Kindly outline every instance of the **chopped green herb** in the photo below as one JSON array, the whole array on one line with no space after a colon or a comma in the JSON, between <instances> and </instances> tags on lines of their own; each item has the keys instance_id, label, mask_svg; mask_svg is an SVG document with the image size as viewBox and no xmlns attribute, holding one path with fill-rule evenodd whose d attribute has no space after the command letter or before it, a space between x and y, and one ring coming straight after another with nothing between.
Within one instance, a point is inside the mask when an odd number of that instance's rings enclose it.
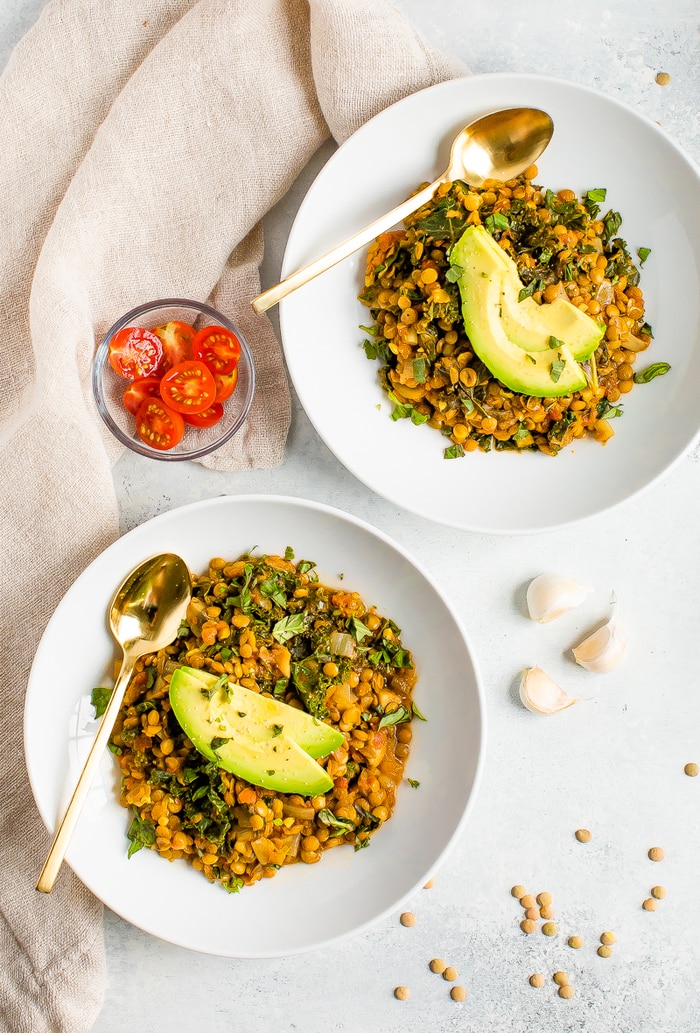
<instances>
[{"instance_id":1,"label":"chopped green herb","mask_svg":"<svg viewBox=\"0 0 700 1033\"><path fill-rule=\"evenodd\" d=\"M461 457L465 454L463 446L458 443L445 448L443 455L445 459L452 459Z\"/></svg>"},{"instance_id":2,"label":"chopped green herb","mask_svg":"<svg viewBox=\"0 0 700 1033\"><path fill-rule=\"evenodd\" d=\"M356 640L358 644L362 642L364 638L371 637L372 633L368 627L357 617L352 617L351 620L352 629Z\"/></svg>"},{"instance_id":3,"label":"chopped green herb","mask_svg":"<svg viewBox=\"0 0 700 1033\"><path fill-rule=\"evenodd\" d=\"M647 383L659 376L665 375L671 368L670 364L666 362L656 362L634 374L633 381L638 384Z\"/></svg>"},{"instance_id":4,"label":"chopped green herb","mask_svg":"<svg viewBox=\"0 0 700 1033\"><path fill-rule=\"evenodd\" d=\"M102 716L106 710L113 691L111 688L103 687L96 687L92 689L91 698L91 703L95 711L94 717L96 719Z\"/></svg>"},{"instance_id":5,"label":"chopped green herb","mask_svg":"<svg viewBox=\"0 0 700 1033\"><path fill-rule=\"evenodd\" d=\"M621 416L623 412L622 406L613 406L605 397L597 403L596 410L598 418L604 418L609 419Z\"/></svg>"},{"instance_id":6,"label":"chopped green herb","mask_svg":"<svg viewBox=\"0 0 700 1033\"><path fill-rule=\"evenodd\" d=\"M290 639L304 631L305 623L305 619L303 614L299 613L282 618L275 623L272 629L272 636L282 645Z\"/></svg>"},{"instance_id":7,"label":"chopped green herb","mask_svg":"<svg viewBox=\"0 0 700 1033\"><path fill-rule=\"evenodd\" d=\"M415 702L412 701L412 707L411 707L413 715L418 719L426 723L427 719L423 714L418 707Z\"/></svg>"},{"instance_id":8,"label":"chopped green herb","mask_svg":"<svg viewBox=\"0 0 700 1033\"><path fill-rule=\"evenodd\" d=\"M510 225L508 218L502 213L494 213L486 217L485 224L486 228L492 235L496 231L501 231L509 229Z\"/></svg>"},{"instance_id":9,"label":"chopped green herb","mask_svg":"<svg viewBox=\"0 0 700 1033\"><path fill-rule=\"evenodd\" d=\"M640 262L642 266L651 253L651 249L646 247L640 247L637 251Z\"/></svg>"},{"instance_id":10,"label":"chopped green herb","mask_svg":"<svg viewBox=\"0 0 700 1033\"><path fill-rule=\"evenodd\" d=\"M564 360L558 359L553 361L550 367L550 376L553 382L557 383L566 364L565 364Z\"/></svg>"},{"instance_id":11,"label":"chopped green herb","mask_svg":"<svg viewBox=\"0 0 700 1033\"><path fill-rule=\"evenodd\" d=\"M317 818L325 825L341 833L354 831L355 825L349 819L336 817L330 809L326 807L318 811Z\"/></svg>"},{"instance_id":12,"label":"chopped green herb","mask_svg":"<svg viewBox=\"0 0 700 1033\"><path fill-rule=\"evenodd\" d=\"M412 711L400 704L396 710L384 715L379 722L378 728L380 728L406 722L411 719Z\"/></svg>"},{"instance_id":13,"label":"chopped green herb","mask_svg":"<svg viewBox=\"0 0 700 1033\"><path fill-rule=\"evenodd\" d=\"M134 809L132 819L127 832L127 837L130 841L130 845L127 852L127 857L130 858L144 846L150 847L155 843L156 835L154 826L149 822L142 819L138 813Z\"/></svg>"},{"instance_id":14,"label":"chopped green herb","mask_svg":"<svg viewBox=\"0 0 700 1033\"><path fill-rule=\"evenodd\" d=\"M417 788L420 786L420 782L417 780L410 778L407 779L407 780L409 784L412 788Z\"/></svg>"}]
</instances>

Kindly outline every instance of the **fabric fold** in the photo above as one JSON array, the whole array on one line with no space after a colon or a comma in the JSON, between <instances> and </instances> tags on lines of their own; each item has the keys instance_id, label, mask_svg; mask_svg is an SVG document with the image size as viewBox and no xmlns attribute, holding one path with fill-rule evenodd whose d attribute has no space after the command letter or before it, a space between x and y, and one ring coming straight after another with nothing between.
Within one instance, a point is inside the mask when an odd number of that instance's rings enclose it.
<instances>
[{"instance_id":1,"label":"fabric fold","mask_svg":"<svg viewBox=\"0 0 700 1033\"><path fill-rule=\"evenodd\" d=\"M5 848L0 874L0 1029L13 1033L83 1033L91 1028L101 1006L105 978L100 905L65 866L50 897L33 889L50 841L32 799L23 755L22 726L23 700L34 652L53 609L78 575L120 532L111 468L121 451L102 425L90 394L90 370L96 345L107 327L126 310L157 297L177 296L208 300L240 325L253 350L257 372L256 398L244 431L205 462L222 471L274 467L283 461L291 409L282 351L267 317L254 315L249 302L260 289L261 221L330 134L340 142L371 116L400 97L467 70L432 50L386 0L130 0L51 0L34 27L20 43L0 81L0 110L5 140L0 155L0 309L5 327L0 375L0 558L0 632L7 667L0 692L0 830Z\"/></svg>"}]
</instances>

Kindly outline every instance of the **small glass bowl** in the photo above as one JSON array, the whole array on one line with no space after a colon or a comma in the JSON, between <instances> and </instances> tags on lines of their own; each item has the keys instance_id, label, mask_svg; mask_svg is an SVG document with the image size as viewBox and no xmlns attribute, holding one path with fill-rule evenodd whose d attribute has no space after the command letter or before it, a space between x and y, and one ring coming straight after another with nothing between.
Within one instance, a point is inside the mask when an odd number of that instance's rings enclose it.
<instances>
[{"instance_id":1,"label":"small glass bowl","mask_svg":"<svg viewBox=\"0 0 700 1033\"><path fill-rule=\"evenodd\" d=\"M150 302L132 309L115 322L102 339L95 356L92 373L92 387L98 410L104 422L116 438L129 449L141 455L163 461L194 460L214 451L226 442L242 427L251 407L255 386L255 369L250 347L238 328L229 320L210 306L193 300L170 298ZM169 450L153 449L139 437L136 431L134 417L123 404L123 395L130 382L114 371L109 361L110 340L124 327L133 326L152 329L174 320L186 322L198 329L210 325L219 325L233 332L240 342L241 352L238 364L238 379L235 390L229 399L223 402L224 415L217 423L208 428L187 426L180 442Z\"/></svg>"}]
</instances>

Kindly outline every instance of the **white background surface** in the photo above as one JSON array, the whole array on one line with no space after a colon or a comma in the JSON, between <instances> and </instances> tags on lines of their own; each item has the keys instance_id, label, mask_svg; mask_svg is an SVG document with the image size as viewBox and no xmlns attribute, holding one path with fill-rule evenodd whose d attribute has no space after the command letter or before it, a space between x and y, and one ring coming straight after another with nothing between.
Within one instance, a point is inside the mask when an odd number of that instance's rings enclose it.
<instances>
[{"instance_id":1,"label":"white background surface","mask_svg":"<svg viewBox=\"0 0 700 1033\"><path fill-rule=\"evenodd\" d=\"M396 915L346 944L299 958L249 962L213 958L163 944L109 914L105 917L108 982L105 1003L93 1033L184 1031L203 1028L209 1033L393 1033L455 1030L560 1033L696 1033L700 1028L700 889L700 780L683 775L684 763L700 759L700 670L698 644L700 454L691 454L655 488L617 511L570 529L527 538L496 538L449 529L400 511L361 485L324 447L297 404L284 465L278 470L231 476L125 456L114 470L124 530L177 505L223 493L270 492L318 499L368 519L412 552L456 602L477 649L486 689L489 738L484 776L472 818L430 890L421 890L411 905L418 921L411 929L401 926ZM461 0L395 0L435 45L463 59L473 71L541 72L591 85L628 103L656 121L698 161L700 154L697 6L689 0L660 5L647 0L622 0L610 6L543 0L533 6L510 0L465 5ZM631 641L627 663L616 673L598 679L575 667L563 653L601 618L614 588ZM537 572L562 569L597 589L579 611L545 628L524 618L524 586ZM540 662L573 693L593 697L555 718L537 718L521 708L512 689L520 667ZM264 286L277 280L286 236L303 193L332 149L327 146L268 221ZM508 892L514 883L553 893L560 935L524 937L518 927L520 908ZM0 14L0 57L3 61L43 6L41 0L4 0ZM470 997L462 1005L449 1000L449 985L426 967L435 955L456 966ZM559 1000L549 976L565 968L577 993L572 1001ZM603 929L614 929L618 940L610 960L599 959L594 948ZM640 909L653 884L669 891L654 914ZM655 866L645 855L653 844L664 847L667 859ZM529 988L527 977L539 970L549 979L540 991ZM590 845L577 844L572 832L583 825L593 833ZM411 1000L399 1003L391 994L398 983L411 987ZM572 952L564 938L573 932L584 936L584 949ZM670 86L655 85L658 70L671 73ZM580 127L596 147L595 125Z\"/></svg>"}]
</instances>

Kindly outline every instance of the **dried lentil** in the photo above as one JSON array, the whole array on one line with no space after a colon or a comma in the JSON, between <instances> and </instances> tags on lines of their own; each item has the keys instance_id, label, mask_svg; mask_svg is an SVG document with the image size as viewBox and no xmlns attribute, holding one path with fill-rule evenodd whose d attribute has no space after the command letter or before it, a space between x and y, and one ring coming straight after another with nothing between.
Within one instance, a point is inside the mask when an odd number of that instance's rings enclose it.
<instances>
[{"instance_id":1,"label":"dried lentil","mask_svg":"<svg viewBox=\"0 0 700 1033\"><path fill-rule=\"evenodd\" d=\"M652 896L657 899L663 899L666 895L666 889L662 886L654 886L651 890Z\"/></svg>"},{"instance_id":2,"label":"dried lentil","mask_svg":"<svg viewBox=\"0 0 700 1033\"><path fill-rule=\"evenodd\" d=\"M605 931L600 935L600 940L601 944L606 945L613 945L616 941L616 937L614 933L610 931Z\"/></svg>"},{"instance_id":3,"label":"dried lentil","mask_svg":"<svg viewBox=\"0 0 700 1033\"><path fill-rule=\"evenodd\" d=\"M535 988L540 988L544 986L545 981L544 976L540 973L534 973L529 978L529 984Z\"/></svg>"},{"instance_id":4,"label":"dried lentil","mask_svg":"<svg viewBox=\"0 0 700 1033\"><path fill-rule=\"evenodd\" d=\"M560 986L564 986L568 984L568 974L563 971L556 971L553 975L553 980L556 984Z\"/></svg>"},{"instance_id":5,"label":"dried lentil","mask_svg":"<svg viewBox=\"0 0 700 1033\"><path fill-rule=\"evenodd\" d=\"M583 938L577 935L573 935L568 938L567 942L570 947L576 949L580 949L583 945Z\"/></svg>"},{"instance_id":6,"label":"dried lentil","mask_svg":"<svg viewBox=\"0 0 700 1033\"><path fill-rule=\"evenodd\" d=\"M408 927L415 925L416 921L416 916L410 912L406 912L400 915L400 921L403 926Z\"/></svg>"},{"instance_id":7,"label":"dried lentil","mask_svg":"<svg viewBox=\"0 0 700 1033\"><path fill-rule=\"evenodd\" d=\"M650 860L658 862L664 859L665 855L664 850L660 847L652 847L648 852L648 856Z\"/></svg>"},{"instance_id":8,"label":"dried lentil","mask_svg":"<svg viewBox=\"0 0 700 1033\"><path fill-rule=\"evenodd\" d=\"M523 932L527 934L530 934L535 932L537 928L537 923L533 920L525 918L520 923L520 927Z\"/></svg>"},{"instance_id":9,"label":"dried lentil","mask_svg":"<svg viewBox=\"0 0 700 1033\"><path fill-rule=\"evenodd\" d=\"M409 988L404 986L397 986L394 991L394 996L399 1000L409 1000L411 992Z\"/></svg>"},{"instance_id":10,"label":"dried lentil","mask_svg":"<svg viewBox=\"0 0 700 1033\"><path fill-rule=\"evenodd\" d=\"M548 936L552 936L556 935L558 931L558 927L555 922L551 921L546 921L542 926L542 931L544 935Z\"/></svg>"},{"instance_id":11,"label":"dried lentil","mask_svg":"<svg viewBox=\"0 0 700 1033\"><path fill-rule=\"evenodd\" d=\"M578 841L584 843L588 843L591 839L591 834L589 830L585 829L579 829L575 831L575 836Z\"/></svg>"},{"instance_id":12,"label":"dried lentil","mask_svg":"<svg viewBox=\"0 0 700 1033\"><path fill-rule=\"evenodd\" d=\"M571 999L574 995L574 989L571 985L567 984L559 987L558 994L561 998L566 999Z\"/></svg>"},{"instance_id":13,"label":"dried lentil","mask_svg":"<svg viewBox=\"0 0 700 1033\"><path fill-rule=\"evenodd\" d=\"M467 997L467 992L465 988L459 985L451 988L450 992L450 996L454 1001L461 1002L465 1001Z\"/></svg>"},{"instance_id":14,"label":"dried lentil","mask_svg":"<svg viewBox=\"0 0 700 1033\"><path fill-rule=\"evenodd\" d=\"M442 975L447 967L446 963L440 958L435 958L430 961L429 965L430 971L436 974Z\"/></svg>"},{"instance_id":15,"label":"dried lentil","mask_svg":"<svg viewBox=\"0 0 700 1033\"><path fill-rule=\"evenodd\" d=\"M657 907L657 900L652 897L644 899L642 906L644 910L649 911L655 911Z\"/></svg>"},{"instance_id":16,"label":"dried lentil","mask_svg":"<svg viewBox=\"0 0 700 1033\"><path fill-rule=\"evenodd\" d=\"M457 969L452 966L447 966L442 973L443 978L448 981L453 981L457 978L458 974Z\"/></svg>"},{"instance_id":17,"label":"dried lentil","mask_svg":"<svg viewBox=\"0 0 700 1033\"><path fill-rule=\"evenodd\" d=\"M612 948L607 945L600 945L597 950L598 955L603 958L609 958L612 954Z\"/></svg>"},{"instance_id":18,"label":"dried lentil","mask_svg":"<svg viewBox=\"0 0 700 1033\"><path fill-rule=\"evenodd\" d=\"M687 776L691 777L695 777L700 773L700 768L697 763L693 762L688 762L684 768L684 772Z\"/></svg>"}]
</instances>

